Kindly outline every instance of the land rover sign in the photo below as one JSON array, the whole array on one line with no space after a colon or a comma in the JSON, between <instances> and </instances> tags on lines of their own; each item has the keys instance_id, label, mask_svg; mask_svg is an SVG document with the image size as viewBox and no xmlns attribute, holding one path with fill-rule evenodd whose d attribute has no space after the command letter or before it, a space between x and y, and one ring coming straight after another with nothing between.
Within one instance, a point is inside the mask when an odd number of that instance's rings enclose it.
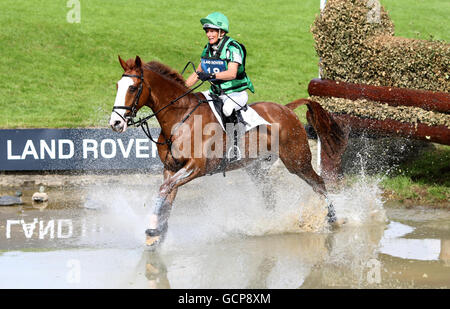
<instances>
[{"instance_id":1,"label":"land rover sign","mask_svg":"<svg viewBox=\"0 0 450 309\"><path fill-rule=\"evenodd\" d=\"M66 170L125 169L153 169L163 166L158 156L156 147L139 128L130 128L124 134L119 134L108 129L36 129L0 130L0 171ZM159 134L159 129L152 129L151 133L156 138Z\"/></svg>"}]
</instances>

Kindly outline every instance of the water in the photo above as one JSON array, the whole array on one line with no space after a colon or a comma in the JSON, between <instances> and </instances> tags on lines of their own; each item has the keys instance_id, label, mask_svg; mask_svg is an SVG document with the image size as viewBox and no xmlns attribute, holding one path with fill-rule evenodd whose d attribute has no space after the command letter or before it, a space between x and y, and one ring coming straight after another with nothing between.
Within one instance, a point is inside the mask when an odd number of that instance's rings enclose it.
<instances>
[{"instance_id":1,"label":"water","mask_svg":"<svg viewBox=\"0 0 450 309\"><path fill-rule=\"evenodd\" d=\"M275 180L276 205L272 210L265 207L261 196L245 173L239 171L228 173L226 178L216 175L195 180L180 189L169 222L169 231L166 241L158 252L148 252L143 245L151 207L162 178L143 175L126 175L112 182L104 175L105 181L83 185L48 189L49 203L45 205L32 205L29 198L36 188L31 188L24 192L25 206L0 208L0 288L296 288L450 288L450 212L441 210L434 210L418 207L411 209L384 206L376 179L368 179L363 175L355 182L332 193L330 197L340 218L347 218L347 224L336 231L329 230L325 220L325 204L301 179L276 169L270 176Z\"/></svg>"}]
</instances>

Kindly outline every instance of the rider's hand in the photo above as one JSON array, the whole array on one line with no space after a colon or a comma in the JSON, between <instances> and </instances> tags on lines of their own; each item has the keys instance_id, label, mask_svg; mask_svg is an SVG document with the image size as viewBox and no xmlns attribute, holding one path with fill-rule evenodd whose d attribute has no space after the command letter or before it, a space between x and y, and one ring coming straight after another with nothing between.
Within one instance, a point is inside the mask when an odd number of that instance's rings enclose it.
<instances>
[{"instance_id":1,"label":"rider's hand","mask_svg":"<svg viewBox=\"0 0 450 309\"><path fill-rule=\"evenodd\" d=\"M203 81L205 81L215 79L215 74L203 72L204 71L199 71L201 72L196 72L197 74L199 79Z\"/></svg>"}]
</instances>

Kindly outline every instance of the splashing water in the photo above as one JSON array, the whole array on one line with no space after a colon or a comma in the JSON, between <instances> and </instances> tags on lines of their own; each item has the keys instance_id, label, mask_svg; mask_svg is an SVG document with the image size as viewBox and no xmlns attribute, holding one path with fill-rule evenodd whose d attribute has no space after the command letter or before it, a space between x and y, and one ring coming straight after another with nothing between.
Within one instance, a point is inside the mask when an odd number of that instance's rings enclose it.
<instances>
[{"instance_id":1,"label":"splashing water","mask_svg":"<svg viewBox=\"0 0 450 309\"><path fill-rule=\"evenodd\" d=\"M219 175L209 177L204 180L198 179L179 191L169 223L169 231L166 243L169 247L202 242L212 242L222 240L227 238L298 232L299 207L298 202L299 198L304 195L314 194L308 186L299 185L299 179L295 176L287 177L283 183L279 183L274 187L276 204L272 208L266 207L261 193L256 187L247 174L241 171L236 171L227 174L226 179ZM187 195L200 195L201 199L188 200ZM197 185L197 181L202 183ZM290 181L286 181L289 177Z\"/></svg>"},{"instance_id":2,"label":"splashing water","mask_svg":"<svg viewBox=\"0 0 450 309\"><path fill-rule=\"evenodd\" d=\"M359 174L355 182L352 183L343 187L337 192L330 192L329 197L335 207L338 217L346 219L348 225L359 225L371 222L387 222L387 217L383 205L382 196L382 192L378 185L381 181L381 178L371 177L366 174L366 161L365 150L363 149L356 154L356 156L359 161Z\"/></svg>"},{"instance_id":3,"label":"splashing water","mask_svg":"<svg viewBox=\"0 0 450 309\"><path fill-rule=\"evenodd\" d=\"M209 178L201 183L180 190L170 222L170 226L167 241L168 247L184 245L190 246L194 243L211 242L233 237L260 236L272 234L310 232L329 232L329 227L326 219L327 209L325 200L317 194L304 182L296 176L283 171L276 175L274 189L276 197L276 206L272 209L266 208L261 194L245 173L237 171L227 175L227 179L217 175ZM387 221L381 197L381 191L378 187L379 179L370 178L363 175L356 182L330 195L329 198L334 205L339 218L345 218L349 225L360 225L368 223L379 223ZM185 190L191 194L200 194L202 198L191 203L182 201Z\"/></svg>"},{"instance_id":4,"label":"splashing water","mask_svg":"<svg viewBox=\"0 0 450 309\"><path fill-rule=\"evenodd\" d=\"M311 232L328 232L326 202L303 181L283 168L271 173L276 204L271 208L265 205L261 192L244 171L229 172L225 178L220 175L208 176L197 179L180 188L174 203L169 222L169 228L164 248L177 248L249 236L260 236L272 234ZM107 186L94 186L86 189L86 218L101 228L101 232L85 238L83 244L93 245L137 247L142 245L144 240L144 231L148 228L150 213L162 179L158 178L154 183L129 186L119 183ZM334 205L338 218L345 218L350 225L359 225L371 222L385 222L386 218L381 197L381 191L378 187L379 179L369 178L363 172L357 181L329 195L329 199Z\"/></svg>"},{"instance_id":5,"label":"splashing water","mask_svg":"<svg viewBox=\"0 0 450 309\"><path fill-rule=\"evenodd\" d=\"M152 194L151 190L137 187L129 188L120 184L112 186L104 187L95 186L86 189L86 200L84 205L86 209L86 213L83 219L87 228L87 237L82 238L79 245L91 245L108 247L115 246L133 248L142 245L144 238L144 232L149 221Z\"/></svg>"},{"instance_id":6,"label":"splashing water","mask_svg":"<svg viewBox=\"0 0 450 309\"><path fill-rule=\"evenodd\" d=\"M382 192L378 185L381 179L361 177L353 184L342 189L337 193L330 193L329 197L332 201L335 207L338 217L345 218L350 225L359 225L372 222L375 223L386 222L387 218L385 211L383 207L383 202L381 196Z\"/></svg>"},{"instance_id":7,"label":"splashing water","mask_svg":"<svg viewBox=\"0 0 450 309\"><path fill-rule=\"evenodd\" d=\"M300 209L299 226L302 231L309 232L324 232L328 231L327 212L327 205L325 199L317 194L311 194L308 199L305 199L299 203Z\"/></svg>"}]
</instances>

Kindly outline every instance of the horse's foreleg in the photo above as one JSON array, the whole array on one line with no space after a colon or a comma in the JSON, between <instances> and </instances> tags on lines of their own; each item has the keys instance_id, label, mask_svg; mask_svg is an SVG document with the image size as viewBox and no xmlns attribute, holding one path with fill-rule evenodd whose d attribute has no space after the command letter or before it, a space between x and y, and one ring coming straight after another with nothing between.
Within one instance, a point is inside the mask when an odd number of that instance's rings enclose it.
<instances>
[{"instance_id":1,"label":"horse's foreleg","mask_svg":"<svg viewBox=\"0 0 450 309\"><path fill-rule=\"evenodd\" d=\"M165 195L162 191L162 187L161 185L159 194L154 205L150 219L150 229L146 230L147 238L147 243L152 242L152 241L164 236L167 230L168 226L168 220L172 206L173 201L177 193L177 188L173 189L169 194ZM165 169L164 172L164 183L167 182L170 177L172 177L175 173Z\"/></svg>"},{"instance_id":2,"label":"horse's foreleg","mask_svg":"<svg viewBox=\"0 0 450 309\"><path fill-rule=\"evenodd\" d=\"M192 164L188 164L177 172L175 173L165 170L164 173L164 182L160 188L158 197L153 208L150 220L150 228L146 232L147 239L146 240L146 244L150 246L154 246L162 241L167 231L168 225L168 221L173 201L174 200L179 186L184 184L195 178L199 175L199 169L195 169Z\"/></svg>"}]
</instances>

